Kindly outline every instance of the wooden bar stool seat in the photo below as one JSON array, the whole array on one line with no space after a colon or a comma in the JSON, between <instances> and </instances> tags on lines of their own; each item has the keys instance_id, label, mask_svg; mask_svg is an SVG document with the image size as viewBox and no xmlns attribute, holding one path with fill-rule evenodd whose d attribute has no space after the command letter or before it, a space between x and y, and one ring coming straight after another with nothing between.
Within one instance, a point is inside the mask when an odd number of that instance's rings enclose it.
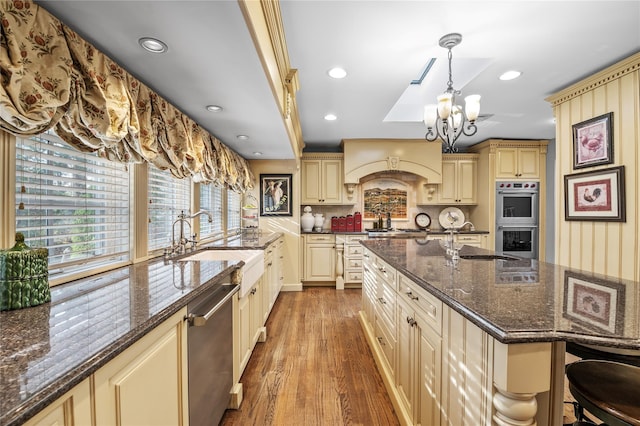
<instances>
[{"instance_id":1,"label":"wooden bar stool seat","mask_svg":"<svg viewBox=\"0 0 640 426\"><path fill-rule=\"evenodd\" d=\"M610 426L640 426L640 367L616 362L599 360L582 360L568 365L565 370L571 394L582 407Z\"/></svg>"}]
</instances>

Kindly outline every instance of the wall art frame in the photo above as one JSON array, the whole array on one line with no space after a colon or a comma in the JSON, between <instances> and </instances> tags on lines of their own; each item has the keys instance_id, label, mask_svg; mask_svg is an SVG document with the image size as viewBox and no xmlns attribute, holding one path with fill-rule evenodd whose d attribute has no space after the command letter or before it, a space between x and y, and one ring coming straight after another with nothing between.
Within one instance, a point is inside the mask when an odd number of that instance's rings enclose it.
<instances>
[{"instance_id":1,"label":"wall art frame","mask_svg":"<svg viewBox=\"0 0 640 426\"><path fill-rule=\"evenodd\" d=\"M292 216L292 174L260 174L260 216Z\"/></svg>"},{"instance_id":2,"label":"wall art frame","mask_svg":"<svg viewBox=\"0 0 640 426\"><path fill-rule=\"evenodd\" d=\"M567 175L564 176L565 221L595 221L626 222L624 165L610 168Z\"/></svg>"},{"instance_id":3,"label":"wall art frame","mask_svg":"<svg viewBox=\"0 0 640 426\"><path fill-rule=\"evenodd\" d=\"M625 284L597 278L565 270L564 279L563 312L563 317L583 328L593 331L611 334L621 334L624 328L624 316Z\"/></svg>"},{"instance_id":4,"label":"wall art frame","mask_svg":"<svg viewBox=\"0 0 640 426\"><path fill-rule=\"evenodd\" d=\"M573 168L577 169L599 165L609 164L613 163L613 112L607 113L573 125L573 143L574 159Z\"/></svg>"}]
</instances>

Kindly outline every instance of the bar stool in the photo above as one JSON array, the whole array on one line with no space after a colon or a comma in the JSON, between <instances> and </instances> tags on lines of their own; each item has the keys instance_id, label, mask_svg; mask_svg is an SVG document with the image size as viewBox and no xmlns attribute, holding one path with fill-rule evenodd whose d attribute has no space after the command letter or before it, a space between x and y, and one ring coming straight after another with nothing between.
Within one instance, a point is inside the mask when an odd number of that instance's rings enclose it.
<instances>
[{"instance_id":1,"label":"bar stool","mask_svg":"<svg viewBox=\"0 0 640 426\"><path fill-rule=\"evenodd\" d=\"M569 385L569 390L580 406L588 411L609 426L640 426L640 367L611 361L597 360L580 360L566 366L566 374ZM573 424L580 425L590 424L582 421L586 419L580 409L578 421Z\"/></svg>"}]
</instances>

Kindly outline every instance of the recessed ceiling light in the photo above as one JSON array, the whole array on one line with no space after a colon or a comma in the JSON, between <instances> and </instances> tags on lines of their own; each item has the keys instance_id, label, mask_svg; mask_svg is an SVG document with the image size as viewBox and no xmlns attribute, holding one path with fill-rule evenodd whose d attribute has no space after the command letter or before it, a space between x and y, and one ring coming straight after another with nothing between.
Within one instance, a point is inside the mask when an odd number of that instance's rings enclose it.
<instances>
[{"instance_id":1,"label":"recessed ceiling light","mask_svg":"<svg viewBox=\"0 0 640 426\"><path fill-rule=\"evenodd\" d=\"M207 105L206 108L208 111L213 112L219 112L223 110L223 107L216 105Z\"/></svg>"},{"instance_id":2,"label":"recessed ceiling light","mask_svg":"<svg viewBox=\"0 0 640 426\"><path fill-rule=\"evenodd\" d=\"M263 153L261 152L253 152L254 155L259 156L263 155Z\"/></svg>"},{"instance_id":3,"label":"recessed ceiling light","mask_svg":"<svg viewBox=\"0 0 640 426\"><path fill-rule=\"evenodd\" d=\"M324 119L328 121L335 121L337 118L337 116L333 114L328 114L324 116Z\"/></svg>"},{"instance_id":4,"label":"recessed ceiling light","mask_svg":"<svg viewBox=\"0 0 640 426\"><path fill-rule=\"evenodd\" d=\"M328 73L329 76L336 79L341 79L345 77L346 77L347 73L345 72L347 71L342 68L336 67L329 70Z\"/></svg>"},{"instance_id":5,"label":"recessed ceiling light","mask_svg":"<svg viewBox=\"0 0 640 426\"><path fill-rule=\"evenodd\" d=\"M160 40L154 38L148 37L143 37L138 40L139 44L146 50L153 53L163 53L167 51L169 47L165 43Z\"/></svg>"},{"instance_id":6,"label":"recessed ceiling light","mask_svg":"<svg viewBox=\"0 0 640 426\"><path fill-rule=\"evenodd\" d=\"M244 140L248 140L250 136L244 135L240 134L242 135L237 135L237 139Z\"/></svg>"},{"instance_id":7,"label":"recessed ceiling light","mask_svg":"<svg viewBox=\"0 0 640 426\"><path fill-rule=\"evenodd\" d=\"M512 80L519 77L522 73L518 71L513 70L503 73L499 78L499 79L505 81Z\"/></svg>"}]
</instances>

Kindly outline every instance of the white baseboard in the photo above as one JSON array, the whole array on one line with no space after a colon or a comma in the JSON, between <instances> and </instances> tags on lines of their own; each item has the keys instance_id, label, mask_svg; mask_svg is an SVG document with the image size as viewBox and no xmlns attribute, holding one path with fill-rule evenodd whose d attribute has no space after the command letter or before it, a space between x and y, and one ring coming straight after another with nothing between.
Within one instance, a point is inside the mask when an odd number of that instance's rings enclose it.
<instances>
[{"instance_id":1,"label":"white baseboard","mask_svg":"<svg viewBox=\"0 0 640 426\"><path fill-rule=\"evenodd\" d=\"M285 291L289 292L292 291L302 291L303 287L302 283L293 283L289 284L283 284L280 291L284 292Z\"/></svg>"}]
</instances>

